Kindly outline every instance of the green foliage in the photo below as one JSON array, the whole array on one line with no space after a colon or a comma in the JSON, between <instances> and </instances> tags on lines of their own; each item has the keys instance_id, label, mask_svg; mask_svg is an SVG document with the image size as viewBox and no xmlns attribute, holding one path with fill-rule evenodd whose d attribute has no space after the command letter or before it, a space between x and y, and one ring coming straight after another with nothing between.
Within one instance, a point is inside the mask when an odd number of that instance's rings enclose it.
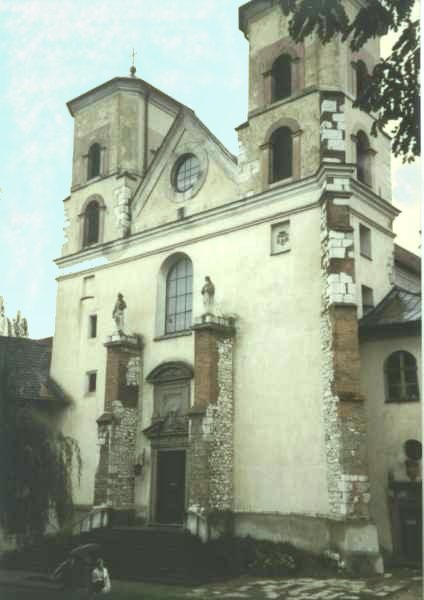
<instances>
[{"instance_id":1,"label":"green foliage","mask_svg":"<svg viewBox=\"0 0 424 600\"><path fill-rule=\"evenodd\" d=\"M208 543L208 549L211 557L208 563L213 564L217 573L227 576L237 576L243 574L251 574L257 576L286 576L293 575L299 568L298 554L294 547L286 543L280 543L263 540L256 540L250 537L240 538L228 536Z\"/></svg>"},{"instance_id":2,"label":"green foliage","mask_svg":"<svg viewBox=\"0 0 424 600\"><path fill-rule=\"evenodd\" d=\"M420 153L420 133L419 126L420 90L419 81L420 59L420 41L419 20L412 20L413 0L368 0L351 20L343 7L343 0L280 0L284 13L291 16L289 27L290 33L294 40L298 42L303 41L308 35L316 33L323 43L327 43L338 35L350 44L352 51L357 52L371 39L391 33L396 33L399 37L388 57L379 61L370 75L369 84L360 98L356 99L355 106L367 112L375 112L377 117L371 132L375 137L379 130L394 122L392 150L395 156L401 156L404 161L412 162Z\"/></svg>"},{"instance_id":3,"label":"green foliage","mask_svg":"<svg viewBox=\"0 0 424 600\"><path fill-rule=\"evenodd\" d=\"M73 512L72 493L72 469L76 465L79 479L81 471L81 460L78 446L74 439L64 435L53 426L52 418L32 408L30 404L17 406L14 391L10 388L6 369L0 375L0 524L7 532L29 536L43 533L50 518L53 513L60 527Z\"/></svg>"},{"instance_id":4,"label":"green foliage","mask_svg":"<svg viewBox=\"0 0 424 600\"><path fill-rule=\"evenodd\" d=\"M210 566L211 571L222 577L236 577L244 574L262 577L323 576L333 576L338 573L339 567L336 561L324 555L317 555L301 550L286 542L274 542L266 540L257 540L249 536L243 538L230 536L226 536L207 543L202 549L207 555L207 562Z\"/></svg>"}]
</instances>

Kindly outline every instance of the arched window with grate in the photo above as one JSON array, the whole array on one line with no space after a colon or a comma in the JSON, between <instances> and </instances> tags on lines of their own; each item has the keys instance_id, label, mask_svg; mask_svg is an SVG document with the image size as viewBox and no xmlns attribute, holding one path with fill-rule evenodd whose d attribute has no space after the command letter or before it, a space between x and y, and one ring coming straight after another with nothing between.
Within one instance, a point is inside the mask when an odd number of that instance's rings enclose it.
<instances>
[{"instance_id":1,"label":"arched window with grate","mask_svg":"<svg viewBox=\"0 0 424 600\"><path fill-rule=\"evenodd\" d=\"M272 68L272 101L275 102L291 96L292 92L292 57L287 54L283 54L274 61Z\"/></svg>"},{"instance_id":2,"label":"arched window with grate","mask_svg":"<svg viewBox=\"0 0 424 600\"><path fill-rule=\"evenodd\" d=\"M410 353L405 351L396 351L387 358L384 366L385 374L386 402L391 403L408 402L419 401L419 393L416 358Z\"/></svg>"},{"instance_id":3,"label":"arched window with grate","mask_svg":"<svg viewBox=\"0 0 424 600\"><path fill-rule=\"evenodd\" d=\"M86 246L93 244L98 243L99 239L100 223L100 208L99 204L96 200L92 200L87 206L85 211L84 218L84 234L83 245Z\"/></svg>"},{"instance_id":4,"label":"arched window with grate","mask_svg":"<svg viewBox=\"0 0 424 600\"><path fill-rule=\"evenodd\" d=\"M191 327L192 321L192 284L193 276L191 260L187 257L182 257L171 267L168 273L166 281L166 308L165 331L166 334L187 330Z\"/></svg>"},{"instance_id":5,"label":"arched window with grate","mask_svg":"<svg viewBox=\"0 0 424 600\"><path fill-rule=\"evenodd\" d=\"M366 185L371 186L372 179L371 166L371 154L369 141L367 135L362 131L358 131L356 138L356 148L357 170L357 179Z\"/></svg>"},{"instance_id":6,"label":"arched window with grate","mask_svg":"<svg viewBox=\"0 0 424 600\"><path fill-rule=\"evenodd\" d=\"M270 150L271 154L270 167L270 181L271 183L292 177L293 171L293 154L292 131L287 127L282 127L274 131L270 139Z\"/></svg>"},{"instance_id":7,"label":"arched window with grate","mask_svg":"<svg viewBox=\"0 0 424 600\"><path fill-rule=\"evenodd\" d=\"M101 149L100 144L95 143L90 146L88 153L87 178L89 180L100 175L101 157Z\"/></svg>"}]
</instances>

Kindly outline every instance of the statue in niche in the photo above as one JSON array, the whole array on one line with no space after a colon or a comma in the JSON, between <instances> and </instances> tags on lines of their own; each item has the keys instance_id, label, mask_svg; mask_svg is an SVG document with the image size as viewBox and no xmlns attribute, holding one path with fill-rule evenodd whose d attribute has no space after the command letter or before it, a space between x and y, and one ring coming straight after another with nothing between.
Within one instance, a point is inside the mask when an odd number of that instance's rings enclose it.
<instances>
[{"instance_id":1,"label":"statue in niche","mask_svg":"<svg viewBox=\"0 0 424 600\"><path fill-rule=\"evenodd\" d=\"M205 276L205 282L202 288L201 292L203 299L204 308L206 313L212 313L213 311L214 303L215 287L211 280L209 276Z\"/></svg>"},{"instance_id":2,"label":"statue in niche","mask_svg":"<svg viewBox=\"0 0 424 600\"><path fill-rule=\"evenodd\" d=\"M124 312L127 307L122 294L118 293L116 302L113 310L112 317L115 323L117 332L123 335L124 331Z\"/></svg>"},{"instance_id":3,"label":"statue in niche","mask_svg":"<svg viewBox=\"0 0 424 600\"><path fill-rule=\"evenodd\" d=\"M8 320L5 314L5 309L3 297L0 296L0 336L8 336L9 334L9 325Z\"/></svg>"}]
</instances>

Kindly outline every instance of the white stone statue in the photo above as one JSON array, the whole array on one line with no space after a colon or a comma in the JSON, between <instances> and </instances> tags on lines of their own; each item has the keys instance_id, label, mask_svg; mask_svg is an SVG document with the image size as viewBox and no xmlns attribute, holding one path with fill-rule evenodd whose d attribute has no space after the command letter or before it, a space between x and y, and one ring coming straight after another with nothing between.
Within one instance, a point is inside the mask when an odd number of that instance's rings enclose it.
<instances>
[{"instance_id":1,"label":"white stone statue","mask_svg":"<svg viewBox=\"0 0 424 600\"><path fill-rule=\"evenodd\" d=\"M126 237L128 235L130 226L130 218L129 203L131 196L131 191L129 187L124 184L115 190L116 202L115 210L117 226L120 234L122 237Z\"/></svg>"},{"instance_id":2,"label":"white stone statue","mask_svg":"<svg viewBox=\"0 0 424 600\"><path fill-rule=\"evenodd\" d=\"M21 316L21 311L18 310L17 313L16 319L13 319L13 336L16 337L28 337L28 324L26 319Z\"/></svg>"},{"instance_id":3,"label":"white stone statue","mask_svg":"<svg viewBox=\"0 0 424 600\"><path fill-rule=\"evenodd\" d=\"M204 308L206 313L213 314L214 303L215 287L211 280L209 276L205 276L205 282L202 288L201 292L203 299Z\"/></svg>"},{"instance_id":4,"label":"white stone statue","mask_svg":"<svg viewBox=\"0 0 424 600\"><path fill-rule=\"evenodd\" d=\"M3 297L0 296L0 336L8 336L9 334L9 327L8 320L5 314L5 309Z\"/></svg>"},{"instance_id":5,"label":"white stone statue","mask_svg":"<svg viewBox=\"0 0 424 600\"><path fill-rule=\"evenodd\" d=\"M116 331L121 334L123 334L125 329L124 324L124 312L127 307L122 294L118 293L117 299L113 310L112 317L115 321Z\"/></svg>"},{"instance_id":6,"label":"white stone statue","mask_svg":"<svg viewBox=\"0 0 424 600\"><path fill-rule=\"evenodd\" d=\"M29 335L28 328L28 323L26 318L24 316L21 321L21 337L25 337L26 339Z\"/></svg>"}]
</instances>

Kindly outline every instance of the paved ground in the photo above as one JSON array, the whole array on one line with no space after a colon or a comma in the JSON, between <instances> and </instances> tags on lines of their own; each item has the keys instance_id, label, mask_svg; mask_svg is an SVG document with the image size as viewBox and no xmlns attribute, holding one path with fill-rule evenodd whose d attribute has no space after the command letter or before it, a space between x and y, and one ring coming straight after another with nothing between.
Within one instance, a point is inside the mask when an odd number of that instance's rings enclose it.
<instances>
[{"instance_id":1,"label":"paved ground","mask_svg":"<svg viewBox=\"0 0 424 600\"><path fill-rule=\"evenodd\" d=\"M247 577L218 584L213 584L192 588L146 584L132 582L112 581L113 592L107 597L111 600L139 600L234 600L238 599L255 600L376 600L383 597L389 600L422 600L422 579L418 572L408 571L401 571L393 574L387 574L383 577L368 579L344 579L340 578L328 579L311 578L285 579L256 579ZM86 595L83 591L69 594L62 592L36 575L17 571L0 571L0 600L18 600L37 599L86 600Z\"/></svg>"},{"instance_id":2,"label":"paved ground","mask_svg":"<svg viewBox=\"0 0 424 600\"><path fill-rule=\"evenodd\" d=\"M408 592L411 600L422 600L422 584L421 577L413 573L395 577L389 574L382 578L365 580L339 579L318 579L314 578L249 580L196 588L187 593L187 597L201 599L217 599L275 600L368 600L381 598L409 600L404 592Z\"/></svg>"}]
</instances>

